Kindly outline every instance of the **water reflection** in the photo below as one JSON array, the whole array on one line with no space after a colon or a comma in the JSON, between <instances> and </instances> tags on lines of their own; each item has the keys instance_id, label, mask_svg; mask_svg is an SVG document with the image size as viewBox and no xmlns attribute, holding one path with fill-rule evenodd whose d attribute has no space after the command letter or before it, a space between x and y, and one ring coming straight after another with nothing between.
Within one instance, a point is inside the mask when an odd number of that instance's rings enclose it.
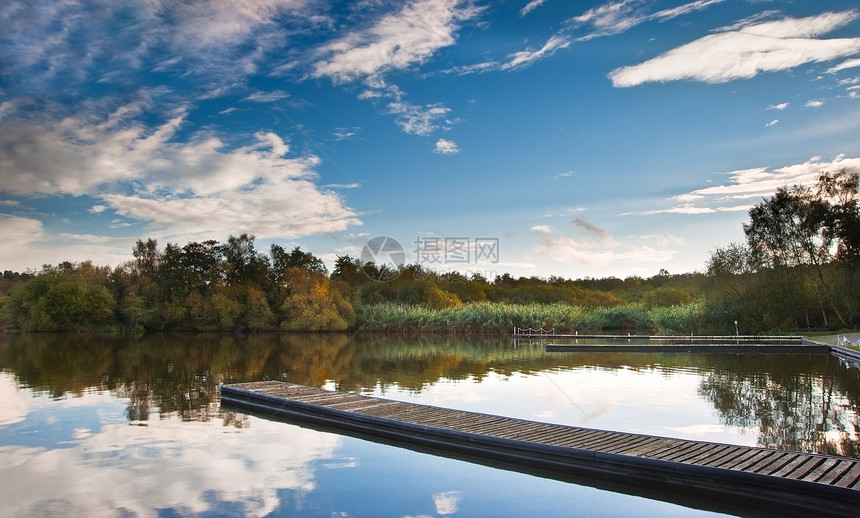
<instances>
[{"instance_id":1,"label":"water reflection","mask_svg":"<svg viewBox=\"0 0 860 518\"><path fill-rule=\"evenodd\" d=\"M713 404L723 422L731 425L757 429L759 446L840 455L859 458L858 435L860 424L858 417L858 369L846 365L833 356L760 355L754 357L730 356L710 368L709 373L701 382L699 394Z\"/></svg>"},{"instance_id":2,"label":"water reflection","mask_svg":"<svg viewBox=\"0 0 860 518\"><path fill-rule=\"evenodd\" d=\"M137 339L80 335L23 335L0 336L0 369L13 374L16 383L50 399L82 397L92 392L107 392L127 403L124 412L129 423L145 424L153 418L205 422L225 418L231 426L245 426L241 417L219 414L217 384L266 379L279 379L301 384L377 394L440 405L592 427L828 453L858 457L860 371L846 366L830 355L761 354L545 353L541 345L514 347L510 340L502 337L273 334L244 335L210 334L155 335ZM15 419L15 409L3 404L0 423Z\"/></svg>"},{"instance_id":3,"label":"water reflection","mask_svg":"<svg viewBox=\"0 0 860 518\"><path fill-rule=\"evenodd\" d=\"M145 426L130 426L114 408L120 403L108 394L86 391L60 405L48 396L35 398L10 388L12 384L9 374L0 374L0 389L3 399L19 400L14 406L18 421L3 419L7 426L0 428L0 466L4 483L0 487L4 508L0 515L17 516L160 516L159 509L171 508L183 515L208 513L215 509L235 508L235 514L246 516L266 516L280 506L279 490L306 492L314 489L313 462L331 458L341 442L340 437L292 427L285 442L283 425L261 421L238 434L227 416L224 420L187 422L174 415L151 414Z\"/></svg>"}]
</instances>

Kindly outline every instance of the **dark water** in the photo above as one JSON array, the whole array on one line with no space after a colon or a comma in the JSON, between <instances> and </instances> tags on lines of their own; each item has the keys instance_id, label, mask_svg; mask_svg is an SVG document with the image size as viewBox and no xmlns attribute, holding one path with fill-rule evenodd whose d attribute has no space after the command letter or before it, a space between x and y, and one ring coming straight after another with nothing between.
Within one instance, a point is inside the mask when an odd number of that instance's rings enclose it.
<instances>
[{"instance_id":1,"label":"dark water","mask_svg":"<svg viewBox=\"0 0 860 518\"><path fill-rule=\"evenodd\" d=\"M218 384L274 379L436 405L595 428L860 457L859 371L826 354L779 354L544 353L542 346L515 345L509 338L353 336L341 335L159 335L136 339L65 335L10 335L0 339L0 516L560 516L686 516L710 513L707 507L692 510L689 502L664 501L621 488L614 491L587 483L552 480L219 410Z\"/></svg>"}]
</instances>

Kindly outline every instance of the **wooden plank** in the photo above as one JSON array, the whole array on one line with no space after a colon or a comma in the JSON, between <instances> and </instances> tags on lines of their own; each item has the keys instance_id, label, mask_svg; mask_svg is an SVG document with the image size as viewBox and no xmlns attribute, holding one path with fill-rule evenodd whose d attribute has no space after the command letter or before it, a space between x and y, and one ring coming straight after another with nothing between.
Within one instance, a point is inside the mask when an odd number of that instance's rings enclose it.
<instances>
[{"instance_id":1,"label":"wooden plank","mask_svg":"<svg viewBox=\"0 0 860 518\"><path fill-rule=\"evenodd\" d=\"M764 470L775 469L775 466L786 464L784 460L786 457L793 458L793 455L787 452L776 451L771 455L763 458L757 462L746 467L744 470L758 473Z\"/></svg>"},{"instance_id":2,"label":"wooden plank","mask_svg":"<svg viewBox=\"0 0 860 518\"><path fill-rule=\"evenodd\" d=\"M655 437L641 436L637 437L633 436L626 442L605 450L610 453L618 453L627 455L636 454L631 452L643 451L649 444L653 450L656 446L661 440Z\"/></svg>"},{"instance_id":3,"label":"wooden plank","mask_svg":"<svg viewBox=\"0 0 860 518\"><path fill-rule=\"evenodd\" d=\"M625 455L647 457L652 459L652 453L664 449L668 443L674 444L674 440L670 439L654 437L654 441L652 442L644 443L627 450L618 452Z\"/></svg>"},{"instance_id":4,"label":"wooden plank","mask_svg":"<svg viewBox=\"0 0 860 518\"><path fill-rule=\"evenodd\" d=\"M541 436L543 437L542 442L553 445L573 447L578 447L582 443L586 436L592 435L582 430L567 431L562 428L556 428L555 430L546 432Z\"/></svg>"},{"instance_id":5,"label":"wooden plank","mask_svg":"<svg viewBox=\"0 0 860 518\"><path fill-rule=\"evenodd\" d=\"M857 463L855 461L847 459L842 459L828 472L823 476L817 479L816 481L823 484L832 484Z\"/></svg>"},{"instance_id":6,"label":"wooden plank","mask_svg":"<svg viewBox=\"0 0 860 518\"><path fill-rule=\"evenodd\" d=\"M806 458L804 462L796 467L795 469L780 476L785 478L796 479L798 480L803 478L819 464L823 460L820 458L811 456Z\"/></svg>"},{"instance_id":7,"label":"wooden plank","mask_svg":"<svg viewBox=\"0 0 860 518\"><path fill-rule=\"evenodd\" d=\"M721 449L719 444L704 443L691 448L685 449L682 454L681 454L676 457L666 457L666 460L671 460L677 462L683 462L687 464L696 464L695 459L706 458L714 454L717 450Z\"/></svg>"},{"instance_id":8,"label":"wooden plank","mask_svg":"<svg viewBox=\"0 0 860 518\"><path fill-rule=\"evenodd\" d=\"M770 473L770 475L778 477L785 477L792 472L805 463L809 461L809 455L799 454L795 459L791 461L781 468L774 472Z\"/></svg>"},{"instance_id":9,"label":"wooden plank","mask_svg":"<svg viewBox=\"0 0 860 518\"><path fill-rule=\"evenodd\" d=\"M581 447L587 449L600 449L600 445L609 443L610 444L614 443L615 439L619 438L620 434L617 435L613 434L602 434L604 435L597 436L581 442Z\"/></svg>"},{"instance_id":10,"label":"wooden plank","mask_svg":"<svg viewBox=\"0 0 860 518\"><path fill-rule=\"evenodd\" d=\"M832 468L838 463L838 459L832 458L826 458L816 467L805 476L801 479L803 480L816 481L823 476Z\"/></svg>"},{"instance_id":11,"label":"wooden plank","mask_svg":"<svg viewBox=\"0 0 860 518\"><path fill-rule=\"evenodd\" d=\"M710 467L718 467L732 462L732 460L744 454L749 448L744 446L726 445L728 447L722 451L716 451L704 458L698 460L697 464Z\"/></svg>"},{"instance_id":12,"label":"wooden plank","mask_svg":"<svg viewBox=\"0 0 860 518\"><path fill-rule=\"evenodd\" d=\"M498 418L494 416L485 416L479 419L475 419L468 422L461 423L451 428L453 429L465 432L474 433L478 433L477 430L481 427L495 422Z\"/></svg>"},{"instance_id":13,"label":"wooden plank","mask_svg":"<svg viewBox=\"0 0 860 518\"><path fill-rule=\"evenodd\" d=\"M495 433L503 430L510 426L509 423L498 421L492 423L488 423L472 430L474 434L475 433L490 435L495 435Z\"/></svg>"},{"instance_id":14,"label":"wooden plank","mask_svg":"<svg viewBox=\"0 0 860 518\"><path fill-rule=\"evenodd\" d=\"M751 456L738 464L732 466L732 469L740 470L744 471L748 471L748 468L758 463L763 460L766 460L772 457L776 452L772 450L758 450L755 455Z\"/></svg>"},{"instance_id":15,"label":"wooden plank","mask_svg":"<svg viewBox=\"0 0 860 518\"><path fill-rule=\"evenodd\" d=\"M834 486L849 488L857 487L860 482L860 462L855 460L852 468L845 473L838 479L832 483Z\"/></svg>"},{"instance_id":16,"label":"wooden plank","mask_svg":"<svg viewBox=\"0 0 860 518\"><path fill-rule=\"evenodd\" d=\"M695 443L684 441L679 441L674 444L668 446L662 451L655 452L650 456L653 458L663 460L667 460L670 458L681 454L687 450L697 445Z\"/></svg>"},{"instance_id":17,"label":"wooden plank","mask_svg":"<svg viewBox=\"0 0 860 518\"><path fill-rule=\"evenodd\" d=\"M718 467L726 469L735 469L736 466L743 463L749 458L757 454L759 450L753 449L749 449L736 456L731 458L722 463L717 463L711 464L711 466Z\"/></svg>"},{"instance_id":18,"label":"wooden plank","mask_svg":"<svg viewBox=\"0 0 860 518\"><path fill-rule=\"evenodd\" d=\"M370 401L362 399L363 400L345 402L332 405L327 405L331 408L336 408L340 410L348 411L356 413L364 413L368 410L378 407L390 406L394 403L390 403L375 401Z\"/></svg>"},{"instance_id":19,"label":"wooden plank","mask_svg":"<svg viewBox=\"0 0 860 518\"><path fill-rule=\"evenodd\" d=\"M718 458L724 458L728 453L739 449L739 447L723 444L714 444L713 448L698 455L692 458L687 459L686 462L701 465L706 465L711 459Z\"/></svg>"},{"instance_id":20,"label":"wooden plank","mask_svg":"<svg viewBox=\"0 0 860 518\"><path fill-rule=\"evenodd\" d=\"M797 452L784 452L785 454L774 460L774 462L764 465L759 468L754 470L756 472L770 475L780 470L794 461L799 457L805 456L805 454L801 454Z\"/></svg>"}]
</instances>

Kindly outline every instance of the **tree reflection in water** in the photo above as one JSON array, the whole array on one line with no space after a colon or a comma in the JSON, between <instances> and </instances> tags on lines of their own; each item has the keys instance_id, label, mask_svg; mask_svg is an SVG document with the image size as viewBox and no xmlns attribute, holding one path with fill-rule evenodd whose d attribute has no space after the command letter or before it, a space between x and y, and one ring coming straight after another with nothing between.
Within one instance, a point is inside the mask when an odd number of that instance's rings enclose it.
<instances>
[{"instance_id":1,"label":"tree reflection in water","mask_svg":"<svg viewBox=\"0 0 860 518\"><path fill-rule=\"evenodd\" d=\"M713 403L725 424L758 429L758 441L761 446L791 450L859 457L858 440L860 425L858 418L858 387L860 383L860 371L842 364L836 357L830 355L760 354L721 357L721 365L714 365L702 382L699 391L700 395Z\"/></svg>"},{"instance_id":2,"label":"tree reflection in water","mask_svg":"<svg viewBox=\"0 0 860 518\"><path fill-rule=\"evenodd\" d=\"M419 393L440 380L471 380L476 384L491 374L508 375L586 369L680 372L693 371L701 377L698 396L712 403L723 424L757 430L761 446L860 457L858 411L860 396L860 370L843 366L834 356L822 355L773 354L545 353L542 345L514 347L506 337L313 334L165 334L136 338L70 334L24 334L0 336L0 369L11 372L19 385L59 398L79 396L88 391L107 391L127 400L127 417L132 424L144 424L153 411L163 416L172 413L187 421L223 420L225 426L246 427L248 418L218 410L218 384L272 379L319 387L328 384L345 391L370 392L392 387Z\"/></svg>"}]
</instances>

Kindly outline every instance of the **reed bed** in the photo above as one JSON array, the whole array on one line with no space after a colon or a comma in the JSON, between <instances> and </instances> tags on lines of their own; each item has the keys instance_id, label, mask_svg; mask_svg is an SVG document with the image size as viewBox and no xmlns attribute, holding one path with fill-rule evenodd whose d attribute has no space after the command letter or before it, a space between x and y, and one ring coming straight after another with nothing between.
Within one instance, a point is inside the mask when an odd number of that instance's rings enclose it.
<instances>
[{"instance_id":1,"label":"reed bed","mask_svg":"<svg viewBox=\"0 0 860 518\"><path fill-rule=\"evenodd\" d=\"M701 315L701 307L697 304L648 308L640 304L630 304L605 308L586 308L562 303L548 304L515 304L496 302L478 302L460 306L440 309L431 309L423 306L388 303L361 305L356 308L356 324L360 329L370 331L404 332L463 333L510 333L514 327L554 329L558 333L628 329L642 330L655 334L686 334L699 332L697 322Z\"/></svg>"}]
</instances>

